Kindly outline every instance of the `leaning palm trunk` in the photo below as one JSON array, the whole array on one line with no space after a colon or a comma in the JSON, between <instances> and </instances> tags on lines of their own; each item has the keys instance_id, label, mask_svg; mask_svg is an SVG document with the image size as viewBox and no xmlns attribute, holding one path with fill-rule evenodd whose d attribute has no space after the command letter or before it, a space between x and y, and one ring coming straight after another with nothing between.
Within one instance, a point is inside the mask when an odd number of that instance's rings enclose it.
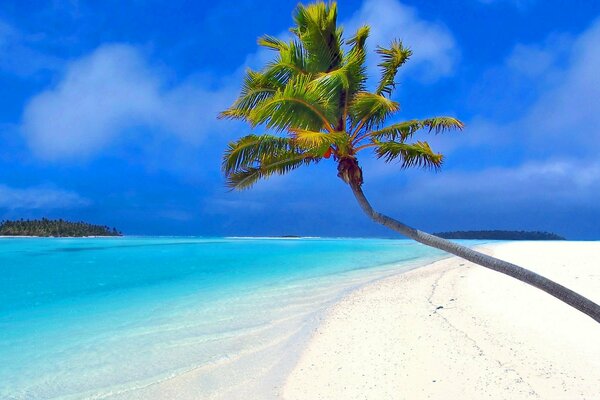
<instances>
[{"instance_id":1,"label":"leaning palm trunk","mask_svg":"<svg viewBox=\"0 0 600 400\"><path fill-rule=\"evenodd\" d=\"M374 210L365 196L360 184L349 183L356 198L363 211L373 220L418 242L450 253L479 265L507 275L540 289L593 318L596 322L600 322L600 306L592 301L569 289L536 273L516 265L490 256L458 244L413 228Z\"/></svg>"},{"instance_id":2,"label":"leaning palm trunk","mask_svg":"<svg viewBox=\"0 0 600 400\"><path fill-rule=\"evenodd\" d=\"M392 99L396 86L396 77L399 69L413 53L398 40L393 40L389 47L377 47L376 53L381 57L381 76L374 91L368 91L365 43L369 35L369 26L363 26L345 41L342 28L337 25L337 6L335 2L319 1L309 6L299 5L294 15L293 39L287 42L268 35L259 39L259 44L275 52L276 57L260 71L247 71L240 95L231 107L221 113L219 117L247 121L252 127L261 126L285 136L271 134L247 135L229 144L223 158L223 169L229 187L240 190L249 188L259 180L288 173L300 167L331 159L338 164L338 176L351 186L363 210L376 221L421 243L441 249L491 269L501 272L545 291L600 322L600 306L560 285L530 271L412 228L374 211L366 199L361 189L363 178L358 162L358 154L371 149L374 155L386 162L399 161L401 168L419 167L439 169L443 162L443 155L434 152L426 141L413 139L420 133L438 134L463 128L463 123L456 118L447 116L389 122L400 111L400 104Z\"/></svg>"}]
</instances>

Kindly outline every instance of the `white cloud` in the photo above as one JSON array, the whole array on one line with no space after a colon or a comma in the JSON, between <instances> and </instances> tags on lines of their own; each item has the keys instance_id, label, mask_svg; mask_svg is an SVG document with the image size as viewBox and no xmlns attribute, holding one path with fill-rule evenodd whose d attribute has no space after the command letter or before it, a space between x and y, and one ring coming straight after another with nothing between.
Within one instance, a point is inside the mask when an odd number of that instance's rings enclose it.
<instances>
[{"instance_id":1,"label":"white cloud","mask_svg":"<svg viewBox=\"0 0 600 400\"><path fill-rule=\"evenodd\" d=\"M530 162L514 167L498 167L490 168L479 171L449 171L444 173L426 177L421 176L410 184L410 192L405 194L405 200L420 200L430 197L442 202L451 201L480 200L486 198L495 203L507 205L523 202L530 203L536 199L541 202L548 201L568 201L570 205L575 201L591 201L600 190L600 163L591 164L571 159L563 159L537 162Z\"/></svg>"},{"instance_id":2,"label":"white cloud","mask_svg":"<svg viewBox=\"0 0 600 400\"><path fill-rule=\"evenodd\" d=\"M10 210L27 209L57 209L81 207L90 204L89 200L82 197L74 192L56 188L43 186L26 188L15 188L0 184L0 209Z\"/></svg>"},{"instance_id":3,"label":"white cloud","mask_svg":"<svg viewBox=\"0 0 600 400\"><path fill-rule=\"evenodd\" d=\"M48 159L71 158L83 158L98 152L127 133L129 129L139 127L146 128L150 131L173 134L188 144L197 144L214 124L217 113L229 102L231 95L225 90L208 90L192 80L174 86L168 85L161 71L150 66L139 49L129 45L116 44L102 46L91 54L69 64L64 75L55 87L37 95L26 105L23 118L23 130L31 147L38 156Z\"/></svg>"},{"instance_id":4,"label":"white cloud","mask_svg":"<svg viewBox=\"0 0 600 400\"><path fill-rule=\"evenodd\" d=\"M564 67L563 63L568 57L573 44L573 39L570 35L562 34L552 34L542 44L517 44L512 51L506 60L505 65L509 72L532 79L540 79L544 82L548 82L548 77L553 77Z\"/></svg>"},{"instance_id":5,"label":"white cloud","mask_svg":"<svg viewBox=\"0 0 600 400\"><path fill-rule=\"evenodd\" d=\"M519 166L497 167L466 171L447 171L437 174L414 171L407 172L404 182L396 186L388 178L384 187L381 182L366 181L365 192L372 198L374 207L413 226L430 231L465 229L507 229L548 230L572 237L592 237L598 234L597 216L600 211L597 195L600 191L600 162L588 163L573 159L556 159L547 161L529 162Z\"/></svg>"},{"instance_id":6,"label":"white cloud","mask_svg":"<svg viewBox=\"0 0 600 400\"><path fill-rule=\"evenodd\" d=\"M593 25L576 40L571 50L569 65L565 69L557 83L545 88L526 116L519 123L525 133L531 137L533 146L541 146L552 151L573 152L596 157L600 149L600 87L600 46L600 18Z\"/></svg>"},{"instance_id":7,"label":"white cloud","mask_svg":"<svg viewBox=\"0 0 600 400\"><path fill-rule=\"evenodd\" d=\"M556 159L547 161L529 162L519 166L497 167L466 171L448 171L438 174L410 171L401 185L391 185L388 177L386 187L381 189L381 182L366 182L365 191L373 197L373 204L383 212L426 230L480 229L484 227L491 229L521 229L548 230L571 236L589 236L591 232L599 232L595 220L600 209L596 196L600 191L600 162L588 163L573 159Z\"/></svg>"},{"instance_id":8,"label":"white cloud","mask_svg":"<svg viewBox=\"0 0 600 400\"><path fill-rule=\"evenodd\" d=\"M517 44L502 65L491 69L483 78L483 88L475 91L477 103L486 110L468 121L466 129L461 140L443 139L444 149L449 150L464 146L492 149L524 154L530 159L547 159L551 157L581 157L594 160L600 150L600 94L600 49L597 45L600 41L600 18L578 37L567 35L552 35L541 44ZM496 115L498 109L504 112Z\"/></svg>"},{"instance_id":9,"label":"white cloud","mask_svg":"<svg viewBox=\"0 0 600 400\"><path fill-rule=\"evenodd\" d=\"M359 26L366 24L371 25L371 32L368 44L371 50L375 50L375 46L388 46L391 40L396 39L402 40L404 45L413 50L413 55L404 70L412 69L411 74L419 76L422 80L431 81L453 74L459 55L459 50L452 34L443 24L426 20L420 17L416 9L403 4L396 0L365 0L359 10L352 16L350 20L343 23L346 35L351 36ZM370 74L377 76L377 64L379 60L371 55L369 59L369 70Z\"/></svg>"}]
</instances>

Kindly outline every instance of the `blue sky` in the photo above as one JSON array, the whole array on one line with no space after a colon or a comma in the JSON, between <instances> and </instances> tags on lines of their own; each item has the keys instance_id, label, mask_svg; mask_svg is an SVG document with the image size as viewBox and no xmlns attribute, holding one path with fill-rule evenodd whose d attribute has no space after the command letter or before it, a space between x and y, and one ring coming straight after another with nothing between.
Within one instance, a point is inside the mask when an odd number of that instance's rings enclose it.
<instances>
[{"instance_id":1,"label":"blue sky","mask_svg":"<svg viewBox=\"0 0 600 400\"><path fill-rule=\"evenodd\" d=\"M214 118L235 98L244 68L261 66L270 55L256 47L256 38L266 33L285 36L296 0L219 2L166 1L6 1L0 7L0 218L60 217L113 225L130 234L266 235L289 234L354 236L391 235L362 215L348 188L336 176L332 161L266 181L245 192L227 192L220 170L220 156L227 142L252 130L242 124ZM364 189L374 206L407 223L429 231L464 229L528 229L553 231L574 239L600 239L600 14L600 1L482 0L433 1L364 0L339 2L339 21L348 31L365 22L372 25L370 49L399 37L415 54L401 75L397 98L402 104L402 119L452 114L467 123L464 132L431 138L432 147L447 154L443 172L405 171L370 158L362 158L366 182ZM369 73L376 74L376 58L369 59Z\"/></svg>"}]
</instances>

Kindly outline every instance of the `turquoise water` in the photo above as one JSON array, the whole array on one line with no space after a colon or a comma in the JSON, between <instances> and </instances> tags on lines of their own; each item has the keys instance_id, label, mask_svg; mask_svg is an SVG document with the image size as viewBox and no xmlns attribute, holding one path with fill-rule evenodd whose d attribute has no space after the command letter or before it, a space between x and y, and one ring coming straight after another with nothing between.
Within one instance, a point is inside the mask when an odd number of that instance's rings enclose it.
<instances>
[{"instance_id":1,"label":"turquoise water","mask_svg":"<svg viewBox=\"0 0 600 400\"><path fill-rule=\"evenodd\" d=\"M174 387L181 398L243 398L275 396L277 381L293 363L298 349L307 339L327 307L349 291L365 283L442 257L442 253L406 240L352 239L324 239L146 238L127 237L76 239L0 238L0 399L9 399L172 398L167 391Z\"/></svg>"}]
</instances>

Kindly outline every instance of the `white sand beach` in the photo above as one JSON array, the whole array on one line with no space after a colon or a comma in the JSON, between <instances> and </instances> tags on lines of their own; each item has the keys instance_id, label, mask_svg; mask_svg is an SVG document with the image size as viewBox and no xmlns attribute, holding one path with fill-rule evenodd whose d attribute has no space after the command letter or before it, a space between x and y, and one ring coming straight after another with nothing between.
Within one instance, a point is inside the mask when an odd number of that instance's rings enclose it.
<instances>
[{"instance_id":1,"label":"white sand beach","mask_svg":"<svg viewBox=\"0 0 600 400\"><path fill-rule=\"evenodd\" d=\"M282 389L282 397L287 400L349 399L570 399L600 399L600 324L543 292L513 279L457 258L450 258L419 269L374 283L351 294L334 306L318 329ZM534 270L600 303L600 242L511 242L483 247L483 251Z\"/></svg>"}]
</instances>

